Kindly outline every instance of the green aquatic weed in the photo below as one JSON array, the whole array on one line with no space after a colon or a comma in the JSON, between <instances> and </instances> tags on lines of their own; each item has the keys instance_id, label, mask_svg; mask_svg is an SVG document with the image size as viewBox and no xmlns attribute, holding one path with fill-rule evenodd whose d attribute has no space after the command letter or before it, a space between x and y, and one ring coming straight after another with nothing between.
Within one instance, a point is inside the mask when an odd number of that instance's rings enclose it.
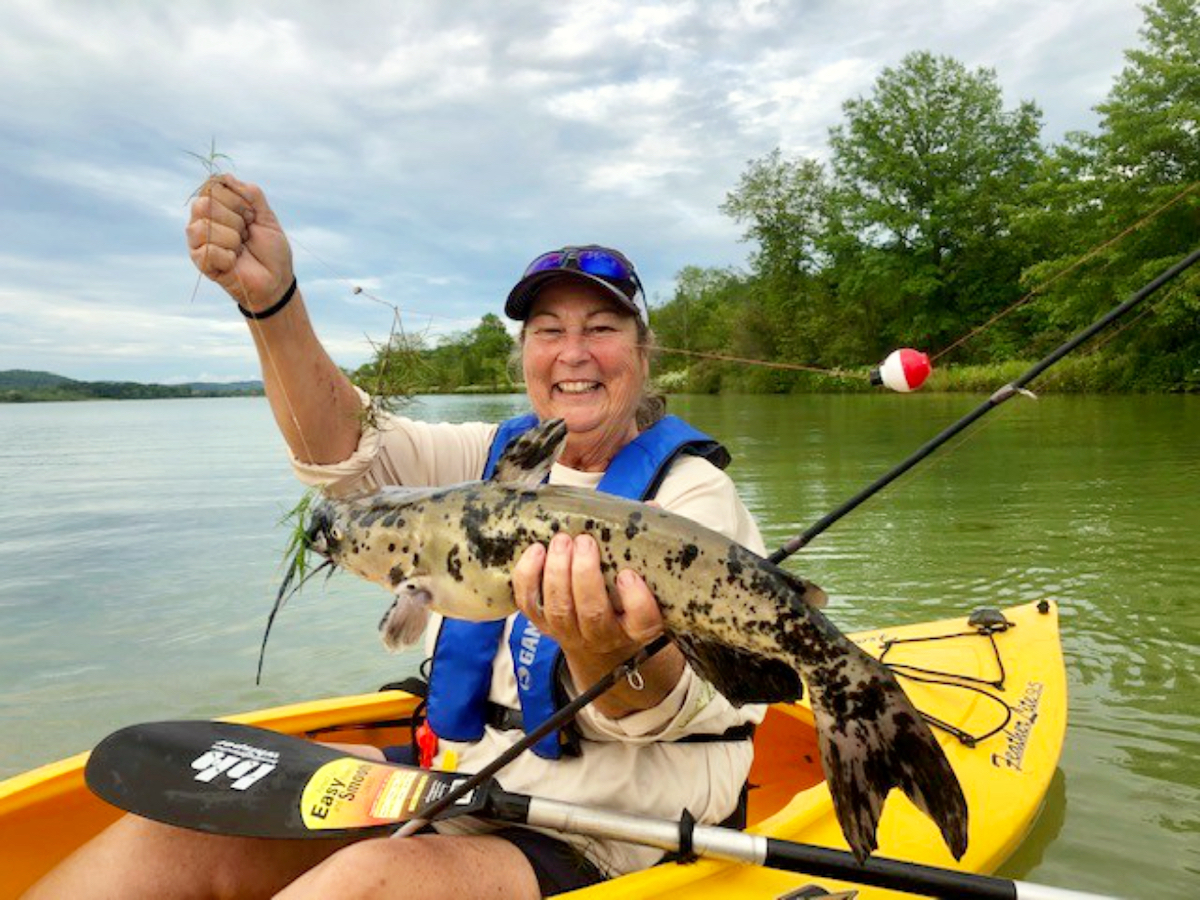
<instances>
[{"instance_id":1,"label":"green aquatic weed","mask_svg":"<svg viewBox=\"0 0 1200 900\"><path fill-rule=\"evenodd\" d=\"M320 488L313 488L304 492L295 506L281 517L278 524L290 529L285 547L283 563L285 574L284 585L299 584L308 573L310 552L308 533L308 515L311 507L321 496Z\"/></svg>"}]
</instances>

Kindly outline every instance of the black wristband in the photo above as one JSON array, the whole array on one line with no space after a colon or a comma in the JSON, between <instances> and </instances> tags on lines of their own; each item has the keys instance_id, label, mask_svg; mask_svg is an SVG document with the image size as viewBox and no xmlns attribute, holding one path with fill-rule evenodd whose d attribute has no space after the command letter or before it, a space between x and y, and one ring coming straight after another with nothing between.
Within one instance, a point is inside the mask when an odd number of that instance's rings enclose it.
<instances>
[{"instance_id":1,"label":"black wristband","mask_svg":"<svg viewBox=\"0 0 1200 900\"><path fill-rule=\"evenodd\" d=\"M239 303L238 308L243 315L248 319L259 320L265 319L274 315L283 309L292 299L297 289L298 284L295 276L290 286L279 301L261 312L253 312L247 309Z\"/></svg>"}]
</instances>

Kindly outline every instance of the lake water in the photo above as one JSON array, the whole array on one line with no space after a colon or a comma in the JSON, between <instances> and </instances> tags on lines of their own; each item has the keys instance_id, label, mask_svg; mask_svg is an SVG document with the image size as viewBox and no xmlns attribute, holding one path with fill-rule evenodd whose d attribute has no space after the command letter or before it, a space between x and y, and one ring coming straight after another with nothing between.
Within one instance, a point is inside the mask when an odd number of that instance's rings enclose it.
<instances>
[{"instance_id":1,"label":"lake water","mask_svg":"<svg viewBox=\"0 0 1200 900\"><path fill-rule=\"evenodd\" d=\"M1200 397L1051 397L1037 401L1015 400L811 544L788 564L830 591L832 617L848 629L912 622L1044 597L1059 601L1071 696L1071 724L1058 778L1039 826L1002 874L1134 898L1194 898L1200 890ZM85 749L122 724L163 718L213 716L317 697L368 691L415 670L417 656L386 656L374 630L388 600L380 590L345 576L296 596L276 621L261 688L253 681L264 621L278 583L286 530L276 523L300 497L264 399L0 405L0 778ZM980 401L964 395L672 398L672 410L724 439L736 457L731 472L771 547L780 545ZM434 420L496 420L524 408L520 397L423 397L407 414Z\"/></svg>"}]
</instances>

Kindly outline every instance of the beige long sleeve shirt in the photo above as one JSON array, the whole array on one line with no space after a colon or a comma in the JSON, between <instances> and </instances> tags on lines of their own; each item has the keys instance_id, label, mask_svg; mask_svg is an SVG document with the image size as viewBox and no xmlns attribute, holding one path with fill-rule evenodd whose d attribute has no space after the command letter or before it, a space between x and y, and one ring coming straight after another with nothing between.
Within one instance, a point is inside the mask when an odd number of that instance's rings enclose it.
<instances>
[{"instance_id":1,"label":"beige long sleeve shirt","mask_svg":"<svg viewBox=\"0 0 1200 900\"><path fill-rule=\"evenodd\" d=\"M678 818L685 808L704 824L722 821L734 810L754 753L749 740L674 744L682 736L699 733L720 734L733 725L761 721L766 708L756 705L734 707L686 665L678 684L656 707L618 719L608 718L589 705L576 719L583 740L582 755L548 762L527 751L497 776L505 790L665 818ZM400 417L386 417L377 429L366 429L355 452L344 462L321 466L292 461L298 477L307 484L322 485L337 495L393 485L422 486L450 484L479 479L498 426L480 423L426 423ZM655 498L665 509L709 527L761 554L766 552L759 532L726 473L697 457L681 457L673 463ZM609 876L647 868L662 856L658 850L620 842L553 833L577 846ZM500 731L488 726L480 741L464 743L441 740L435 766L444 763L452 750L462 771L477 771L522 737L521 732ZM520 708L508 638L512 623L510 618L493 665L489 700L512 709ZM554 465L549 483L594 488L603 476ZM490 829L486 823L458 818L438 825L446 833L480 833ZM426 636L426 648L432 652L440 619L435 616Z\"/></svg>"}]
</instances>

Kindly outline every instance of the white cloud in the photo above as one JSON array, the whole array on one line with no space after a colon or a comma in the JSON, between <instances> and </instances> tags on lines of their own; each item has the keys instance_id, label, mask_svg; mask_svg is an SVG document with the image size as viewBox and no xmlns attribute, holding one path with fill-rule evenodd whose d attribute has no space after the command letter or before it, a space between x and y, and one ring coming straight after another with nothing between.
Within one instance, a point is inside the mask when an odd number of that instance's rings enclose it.
<instances>
[{"instance_id":1,"label":"white cloud","mask_svg":"<svg viewBox=\"0 0 1200 900\"><path fill-rule=\"evenodd\" d=\"M193 372L215 377L253 376L257 366L236 309L207 282L189 304L195 278L183 246L187 199L206 173L185 151L204 154L214 138L239 176L262 185L293 238L296 266L318 330L341 363L366 357L366 334L385 337L394 304L438 333L470 327L485 311L495 311L524 263L539 251L571 241L598 240L622 246L638 259L651 292L669 293L672 276L685 264L730 265L745 257L736 226L716 209L749 160L780 146L788 153L820 156L845 99L868 92L877 74L912 50L927 49L996 69L1010 105L1029 97L1044 106L1049 137L1096 122L1090 107L1103 96L1136 38L1140 15L1133 0L1010 0L961 4L885 0L796 4L754 0L641 4L622 0L435 4L270 2L248 5L230 0L188 6L17 1L0 7L0 79L6 87L0 118L1 227L7 239L0 261L0 367L69 367L63 374L156 378ZM357 284L385 304L351 293Z\"/></svg>"}]
</instances>

